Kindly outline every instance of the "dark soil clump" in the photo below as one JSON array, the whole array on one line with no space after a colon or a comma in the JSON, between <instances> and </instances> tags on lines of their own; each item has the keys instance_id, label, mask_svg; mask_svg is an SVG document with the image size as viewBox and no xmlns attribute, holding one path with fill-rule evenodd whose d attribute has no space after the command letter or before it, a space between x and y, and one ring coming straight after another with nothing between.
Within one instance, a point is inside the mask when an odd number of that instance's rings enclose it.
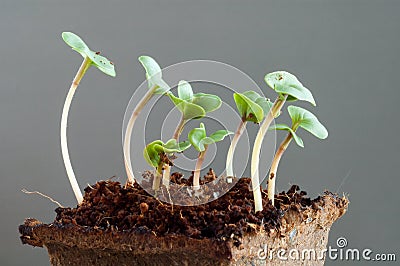
<instances>
[{"instance_id":1,"label":"dark soil clump","mask_svg":"<svg viewBox=\"0 0 400 266\"><path fill-rule=\"evenodd\" d=\"M263 193L263 211L255 213L253 208L254 204L253 195L249 188L251 182L250 178L240 178L231 190L218 199L202 205L194 206L182 206L172 205L161 201L148 194L143 188L136 183L131 186L123 186L117 181L99 181L95 185L86 187L83 203L75 208L56 208L57 215L54 224L63 226L72 225L86 227L90 227L108 232L133 232L141 234L152 234L156 236L182 235L198 239L210 238L220 240L232 239L235 245L240 245L240 239L245 233L254 232L263 229L267 232L271 229L279 230L284 213L294 208L298 210L308 207L317 208L320 197L313 200L306 197L307 193L299 190L298 186L294 185L286 192L282 192L276 196L276 207L272 206L267 197L267 192ZM175 173L171 178L173 182L183 184L191 181L183 179L179 174ZM210 179L211 170L205 180Z\"/></svg>"}]
</instances>

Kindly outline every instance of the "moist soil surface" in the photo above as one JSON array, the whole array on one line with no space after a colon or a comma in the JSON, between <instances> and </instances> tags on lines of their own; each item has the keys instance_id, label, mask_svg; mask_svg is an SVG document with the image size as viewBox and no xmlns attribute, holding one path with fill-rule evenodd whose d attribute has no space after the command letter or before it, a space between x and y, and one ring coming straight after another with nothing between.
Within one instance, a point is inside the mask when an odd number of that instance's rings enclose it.
<instances>
[{"instance_id":1,"label":"moist soil surface","mask_svg":"<svg viewBox=\"0 0 400 266\"><path fill-rule=\"evenodd\" d=\"M55 210L57 215L52 225L64 227L70 225L75 226L90 227L108 232L132 232L138 234L151 234L158 236L180 235L198 239L233 240L234 246L240 246L242 236L263 228L267 232L272 229L279 230L284 214L294 209L300 211L310 207L316 210L320 207L321 197L311 200L305 191L301 191L297 185L293 185L288 191L279 193L275 197L276 206L272 206L267 196L267 192L263 190L263 211L255 213L253 195L249 188L251 182L250 178L239 178L231 190L221 197L208 203L196 206L181 206L173 205L163 202L149 194L140 186L136 183L126 186L112 180L100 181L93 185L86 188L83 203L75 208L59 208ZM184 186L191 183L191 179L184 179L180 173L174 173L170 179L178 185ZM201 182L210 182L217 178L211 169ZM337 199L337 204L344 204L334 193L324 192L328 195ZM150 176L146 184L142 183L142 187L151 186L152 177Z\"/></svg>"}]
</instances>

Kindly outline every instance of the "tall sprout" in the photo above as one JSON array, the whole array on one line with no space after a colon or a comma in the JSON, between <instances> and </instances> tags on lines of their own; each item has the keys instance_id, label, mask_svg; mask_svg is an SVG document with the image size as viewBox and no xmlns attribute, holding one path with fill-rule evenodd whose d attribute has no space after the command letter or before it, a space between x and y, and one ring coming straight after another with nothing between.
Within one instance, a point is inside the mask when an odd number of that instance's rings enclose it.
<instances>
[{"instance_id":1,"label":"tall sprout","mask_svg":"<svg viewBox=\"0 0 400 266\"><path fill-rule=\"evenodd\" d=\"M65 100L61 118L60 137L61 135L61 147L62 155L67 174L72 188L79 205L83 201L83 197L73 170L69 154L67 139L67 127L69 110L76 90L87 70L92 66L94 66L106 74L113 77L116 75L113 63L106 58L100 55L100 53L90 50L83 40L78 36L70 32L63 32L62 37L66 44L70 46L74 50L81 54L84 59L80 67L73 80Z\"/></svg>"},{"instance_id":2,"label":"tall sprout","mask_svg":"<svg viewBox=\"0 0 400 266\"><path fill-rule=\"evenodd\" d=\"M295 106L288 106L288 112L292 120L292 124L290 127L285 124L277 124L269 128L271 129L288 131L287 137L283 140L274 156L271 166L269 174L268 187L268 197L274 205L274 196L275 192L276 176L278 168L279 163L290 142L294 139L297 145L304 148L303 140L296 134L297 128L302 128L309 132L319 139L324 139L328 137L328 132L324 126L320 123L316 116L309 111L303 108Z\"/></svg>"},{"instance_id":3,"label":"tall sprout","mask_svg":"<svg viewBox=\"0 0 400 266\"><path fill-rule=\"evenodd\" d=\"M128 183L133 183L135 178L133 172L131 165L131 152L130 148L131 144L130 142L133 129L135 123L142 110L154 95L158 94L162 95L167 93L170 89L168 85L162 78L162 72L160 67L154 59L148 56L140 56L139 61L145 69L146 73L146 77L148 84L149 89L143 97L136 106L132 113L128 122L127 127L125 133L123 146L124 158L124 162L128 179L127 180Z\"/></svg>"},{"instance_id":4,"label":"tall sprout","mask_svg":"<svg viewBox=\"0 0 400 266\"><path fill-rule=\"evenodd\" d=\"M238 142L243 132L246 127L247 122L253 122L257 124L260 123L268 112L272 105L272 104L268 99L261 96L257 93L253 91L247 91L243 93L234 93L233 97L240 115L241 116L241 120L236 131L232 140L227 154L226 163L226 176L234 176L233 169L233 163L234 153Z\"/></svg>"},{"instance_id":5,"label":"tall sprout","mask_svg":"<svg viewBox=\"0 0 400 266\"><path fill-rule=\"evenodd\" d=\"M265 77L265 81L278 95L262 124L258 132L253 146L251 162L251 177L253 194L255 207L255 212L263 210L262 204L262 200L259 176L259 165L260 153L263 140L271 123L275 117L279 115L283 106L286 101L292 101L301 100L309 102L314 105L316 104L310 91L305 87L302 84L294 75L284 71L278 71L267 74Z\"/></svg>"}]
</instances>

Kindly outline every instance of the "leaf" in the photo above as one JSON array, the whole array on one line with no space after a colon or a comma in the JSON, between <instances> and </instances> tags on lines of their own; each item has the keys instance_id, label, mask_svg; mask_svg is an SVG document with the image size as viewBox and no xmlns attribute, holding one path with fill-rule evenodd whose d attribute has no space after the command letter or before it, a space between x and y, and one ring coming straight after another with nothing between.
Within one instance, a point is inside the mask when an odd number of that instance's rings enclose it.
<instances>
[{"instance_id":1,"label":"leaf","mask_svg":"<svg viewBox=\"0 0 400 266\"><path fill-rule=\"evenodd\" d=\"M292 123L295 128L300 127L301 127L320 139L324 139L328 137L328 132L326 128L322 125L315 115L313 114L309 111L303 108L295 106L289 106L288 109L289 114L292 120Z\"/></svg>"},{"instance_id":2,"label":"leaf","mask_svg":"<svg viewBox=\"0 0 400 266\"><path fill-rule=\"evenodd\" d=\"M178 85L178 97L183 100L187 101L191 101L193 97L193 93L191 85L187 82L183 80L181 80Z\"/></svg>"},{"instance_id":3,"label":"leaf","mask_svg":"<svg viewBox=\"0 0 400 266\"><path fill-rule=\"evenodd\" d=\"M162 145L163 151L166 153L182 152L191 146L190 142L186 141L178 143L175 139L171 139Z\"/></svg>"},{"instance_id":4,"label":"leaf","mask_svg":"<svg viewBox=\"0 0 400 266\"><path fill-rule=\"evenodd\" d=\"M206 113L204 109L201 107L192 103L183 100L175 96L171 93L168 94L168 95L174 104L180 111L182 113L184 121L185 120L196 119L204 117Z\"/></svg>"},{"instance_id":5,"label":"leaf","mask_svg":"<svg viewBox=\"0 0 400 266\"><path fill-rule=\"evenodd\" d=\"M265 77L265 82L273 89L278 93L283 94L287 94L288 96L287 101L303 100L309 102L315 106L316 104L314 99L310 91L305 87L302 84L293 74L283 71L277 71L267 74Z\"/></svg>"},{"instance_id":6,"label":"leaf","mask_svg":"<svg viewBox=\"0 0 400 266\"><path fill-rule=\"evenodd\" d=\"M88 57L91 61L91 65L96 67L104 73L113 77L117 76L116 75L114 66L112 62L106 58L102 56L97 52L90 50L83 40L75 34L70 32L63 32L62 37L66 44L70 46L74 50L81 54L84 58Z\"/></svg>"},{"instance_id":7,"label":"leaf","mask_svg":"<svg viewBox=\"0 0 400 266\"><path fill-rule=\"evenodd\" d=\"M200 141L205 138L206 138L206 133L205 128L203 123L200 123L200 127L199 128L195 128L190 131L188 135L188 140L197 151L201 152L205 150L204 144Z\"/></svg>"},{"instance_id":8,"label":"leaf","mask_svg":"<svg viewBox=\"0 0 400 266\"><path fill-rule=\"evenodd\" d=\"M143 152L143 155L146 161L149 165L154 167L157 168L160 160L161 159L160 154L160 147L162 147L163 142L159 140L157 140L152 142L146 146Z\"/></svg>"},{"instance_id":9,"label":"leaf","mask_svg":"<svg viewBox=\"0 0 400 266\"><path fill-rule=\"evenodd\" d=\"M219 130L215 132L209 136L214 142L218 142L223 140L226 136L233 134L234 134L233 132L226 130Z\"/></svg>"},{"instance_id":10,"label":"leaf","mask_svg":"<svg viewBox=\"0 0 400 266\"><path fill-rule=\"evenodd\" d=\"M188 138L190 143L194 146L197 151L201 152L205 150L206 146L223 140L227 135L233 134L233 132L225 130L219 130L215 132L208 137L207 138L205 128L203 123L200 123L200 128L196 128L189 132Z\"/></svg>"},{"instance_id":11,"label":"leaf","mask_svg":"<svg viewBox=\"0 0 400 266\"><path fill-rule=\"evenodd\" d=\"M268 112L270 108L269 100L261 96L257 93L252 91L248 91L243 93L235 93L233 95L236 105L241 116L247 121L251 121L256 123L260 123L264 118L264 117Z\"/></svg>"},{"instance_id":12,"label":"leaf","mask_svg":"<svg viewBox=\"0 0 400 266\"><path fill-rule=\"evenodd\" d=\"M191 145L188 141L177 143L176 139L172 139L164 143L160 140L156 140L152 142L146 146L143 152L144 157L148 164L152 166L157 168L160 162L162 153L168 153L168 154L176 152L182 152L191 146Z\"/></svg>"},{"instance_id":13,"label":"leaf","mask_svg":"<svg viewBox=\"0 0 400 266\"><path fill-rule=\"evenodd\" d=\"M304 144L302 139L297 135L293 129L288 126L284 124L275 124L268 129L273 130L285 130L290 132L293 137L293 138L298 146L303 147L304 147Z\"/></svg>"},{"instance_id":14,"label":"leaf","mask_svg":"<svg viewBox=\"0 0 400 266\"><path fill-rule=\"evenodd\" d=\"M208 113L217 110L221 105L222 103L221 98L215 95L202 93L198 93L193 95L192 103L200 106L204 109L206 113Z\"/></svg>"},{"instance_id":15,"label":"leaf","mask_svg":"<svg viewBox=\"0 0 400 266\"><path fill-rule=\"evenodd\" d=\"M138 59L139 61L145 69L146 73L146 79L148 80L148 84L149 88L154 88L152 87L157 86L157 88L155 92L155 94L163 94L167 93L170 89L169 85L162 79L162 72L160 67L158 64L152 57L148 56L140 56Z\"/></svg>"}]
</instances>

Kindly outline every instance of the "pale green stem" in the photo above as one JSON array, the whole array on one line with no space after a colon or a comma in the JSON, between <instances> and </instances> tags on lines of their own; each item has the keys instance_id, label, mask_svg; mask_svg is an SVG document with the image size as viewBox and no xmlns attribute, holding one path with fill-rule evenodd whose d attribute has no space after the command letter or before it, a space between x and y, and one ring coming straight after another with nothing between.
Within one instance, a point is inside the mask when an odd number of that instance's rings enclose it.
<instances>
[{"instance_id":1,"label":"pale green stem","mask_svg":"<svg viewBox=\"0 0 400 266\"><path fill-rule=\"evenodd\" d=\"M270 170L268 182L268 197L271 201L273 206L274 204L275 185L276 183L276 175L279 163L281 159L283 154L286 150L288 146L293 138L292 134L289 132L287 136L282 142L279 147L273 159Z\"/></svg>"},{"instance_id":2,"label":"pale green stem","mask_svg":"<svg viewBox=\"0 0 400 266\"><path fill-rule=\"evenodd\" d=\"M184 126L186 122L186 119L185 121L183 116L182 114L180 121L180 122L176 128L174 133L173 135L173 139L177 140L178 142L179 137L181 134L183 130Z\"/></svg>"},{"instance_id":3,"label":"pale green stem","mask_svg":"<svg viewBox=\"0 0 400 266\"><path fill-rule=\"evenodd\" d=\"M195 169L193 177L193 186L194 190L198 190L200 187L200 176L202 165L204 161L206 152L208 147L208 145L205 145L205 150L201 152L200 153L196 163Z\"/></svg>"},{"instance_id":4,"label":"pale green stem","mask_svg":"<svg viewBox=\"0 0 400 266\"><path fill-rule=\"evenodd\" d=\"M234 176L233 169L233 163L234 153L238 142L246 126L246 122L247 123L245 119L242 119L233 138L228 151L226 161L226 175L229 176Z\"/></svg>"},{"instance_id":5,"label":"pale green stem","mask_svg":"<svg viewBox=\"0 0 400 266\"><path fill-rule=\"evenodd\" d=\"M144 107L152 97L158 86L153 86L145 95L141 100L136 106L128 122L127 127L125 132L123 148L124 158L124 162L127 175L127 182L129 183L133 183L135 178L133 173L131 161L131 154L130 147L131 137L134 125L140 113Z\"/></svg>"},{"instance_id":6,"label":"pale green stem","mask_svg":"<svg viewBox=\"0 0 400 266\"><path fill-rule=\"evenodd\" d=\"M262 143L266 133L271 123L276 116L280 111L286 101L287 95L282 96L280 95L275 101L269 112L261 125L256 137L253 147L252 153L251 164L251 177L253 194L255 207L255 212L263 210L262 203L262 198L260 185L259 174L259 160Z\"/></svg>"},{"instance_id":7,"label":"pale green stem","mask_svg":"<svg viewBox=\"0 0 400 266\"><path fill-rule=\"evenodd\" d=\"M154 178L152 188L155 192L158 192L160 188L160 184L162 175L162 172L163 162L160 161L160 163L158 165L157 169L156 169Z\"/></svg>"},{"instance_id":8,"label":"pale green stem","mask_svg":"<svg viewBox=\"0 0 400 266\"><path fill-rule=\"evenodd\" d=\"M61 139L61 147L62 155L64 163L68 178L78 203L79 205L83 200L83 196L73 170L69 154L67 140L67 129L68 115L72 100L75 92L81 80L86 72L89 68L92 62L87 56L85 58L80 67L72 83L69 91L66 97L62 113L61 120L61 127L60 131Z\"/></svg>"}]
</instances>

